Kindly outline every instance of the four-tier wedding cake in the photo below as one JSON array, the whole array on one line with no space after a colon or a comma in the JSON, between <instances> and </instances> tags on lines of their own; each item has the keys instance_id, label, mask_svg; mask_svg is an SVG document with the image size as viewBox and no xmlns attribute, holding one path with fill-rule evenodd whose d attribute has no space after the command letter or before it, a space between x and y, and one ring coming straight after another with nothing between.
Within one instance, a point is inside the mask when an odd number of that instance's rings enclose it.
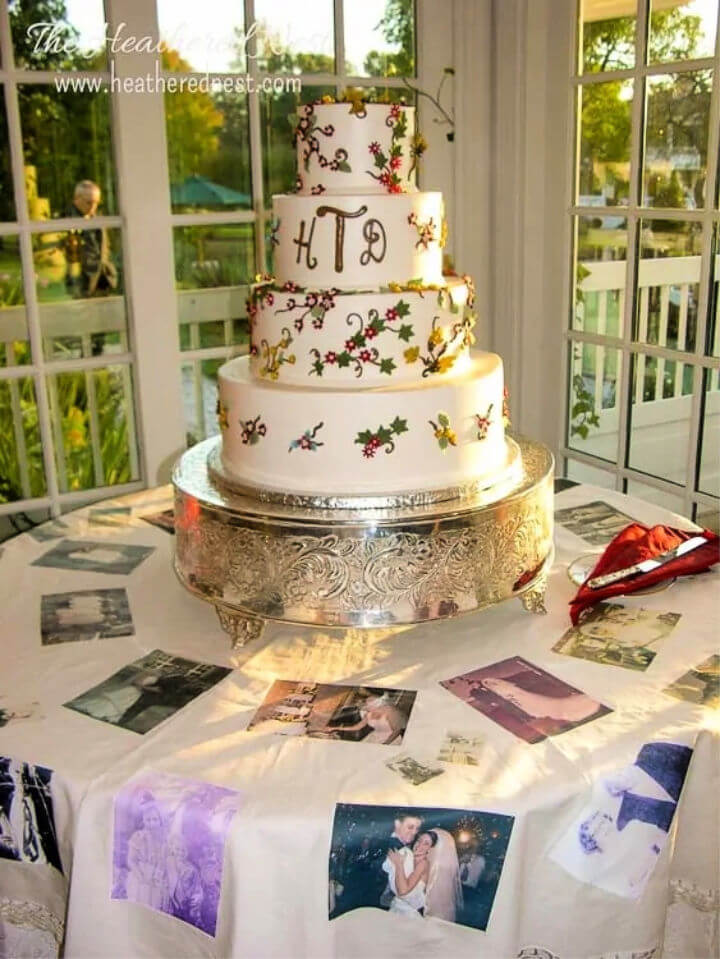
<instances>
[{"instance_id":1,"label":"four-tier wedding cake","mask_svg":"<svg viewBox=\"0 0 720 959\"><path fill-rule=\"evenodd\" d=\"M441 498L493 485L521 470L516 445L505 435L506 415L502 361L496 354L473 351L473 288L469 277L443 276L442 267L446 230L442 193L418 191L413 183L416 150L415 109L400 104L325 102L301 107L295 131L299 171L296 193L274 196L272 233L274 276L254 285L249 304L251 355L234 359L220 368L218 412L222 433L222 473L240 485L299 496L380 496L414 490Z\"/></svg>"}]
</instances>

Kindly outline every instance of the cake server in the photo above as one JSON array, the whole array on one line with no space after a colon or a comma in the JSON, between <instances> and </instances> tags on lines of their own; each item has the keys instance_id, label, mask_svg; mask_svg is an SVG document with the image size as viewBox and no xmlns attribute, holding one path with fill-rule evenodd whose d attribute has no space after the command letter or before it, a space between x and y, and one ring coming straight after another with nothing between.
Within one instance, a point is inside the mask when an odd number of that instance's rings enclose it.
<instances>
[{"instance_id":1,"label":"cake server","mask_svg":"<svg viewBox=\"0 0 720 959\"><path fill-rule=\"evenodd\" d=\"M692 551L708 542L704 536L696 536L681 543L673 549L661 554L625 568L592 578L585 584L592 589L598 589L627 578L652 571Z\"/></svg>"}]
</instances>

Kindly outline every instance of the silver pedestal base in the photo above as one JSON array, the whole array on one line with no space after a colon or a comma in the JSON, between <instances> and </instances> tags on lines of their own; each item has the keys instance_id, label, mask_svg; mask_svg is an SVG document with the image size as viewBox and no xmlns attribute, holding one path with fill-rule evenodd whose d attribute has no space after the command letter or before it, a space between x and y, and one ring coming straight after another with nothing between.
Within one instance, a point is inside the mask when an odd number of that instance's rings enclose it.
<instances>
[{"instance_id":1,"label":"silver pedestal base","mask_svg":"<svg viewBox=\"0 0 720 959\"><path fill-rule=\"evenodd\" d=\"M208 468L208 460L217 461L219 437L199 444L183 455L175 470L176 573L186 589L215 605L221 623L236 647L259 636L266 620L330 627L372 627L419 623L471 612L517 596L528 611L543 612L546 578L552 559L553 505L553 458L543 445L515 436L521 454L522 474L510 491L507 486L445 501L403 507L323 508L268 501L220 483Z\"/></svg>"}]
</instances>

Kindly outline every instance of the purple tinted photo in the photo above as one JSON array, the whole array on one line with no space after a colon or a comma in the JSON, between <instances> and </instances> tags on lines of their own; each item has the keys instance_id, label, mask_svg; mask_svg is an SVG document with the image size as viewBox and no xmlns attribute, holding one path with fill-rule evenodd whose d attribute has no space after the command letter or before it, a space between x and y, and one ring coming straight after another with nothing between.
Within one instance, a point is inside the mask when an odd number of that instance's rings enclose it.
<instances>
[{"instance_id":1,"label":"purple tinted photo","mask_svg":"<svg viewBox=\"0 0 720 959\"><path fill-rule=\"evenodd\" d=\"M130 781L116 796L114 822L112 899L132 901L182 920L215 937L223 874L224 848L231 821L243 802L243 795L235 790L151 770Z\"/></svg>"}]
</instances>

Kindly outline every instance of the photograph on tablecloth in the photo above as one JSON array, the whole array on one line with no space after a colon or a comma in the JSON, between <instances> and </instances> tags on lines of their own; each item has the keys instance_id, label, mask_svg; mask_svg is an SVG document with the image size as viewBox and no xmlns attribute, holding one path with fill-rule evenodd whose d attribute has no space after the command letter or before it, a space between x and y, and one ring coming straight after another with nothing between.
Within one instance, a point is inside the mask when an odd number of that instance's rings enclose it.
<instances>
[{"instance_id":1,"label":"photograph on tablecloth","mask_svg":"<svg viewBox=\"0 0 720 959\"><path fill-rule=\"evenodd\" d=\"M504 864L514 817L493 813L459 809L338 804L335 811L329 862L329 918L333 919L357 908L375 907L403 917L423 919L437 918L483 930L487 927Z\"/></svg>"},{"instance_id":2,"label":"photograph on tablecloth","mask_svg":"<svg viewBox=\"0 0 720 959\"><path fill-rule=\"evenodd\" d=\"M57 539L61 539L67 535L69 527L63 521L56 519L38 525L27 530L28 534L38 542L44 542Z\"/></svg>"},{"instance_id":3,"label":"photograph on tablecloth","mask_svg":"<svg viewBox=\"0 0 720 959\"><path fill-rule=\"evenodd\" d=\"M534 744L606 715L613 710L521 657L512 657L441 682L441 686L527 743Z\"/></svg>"},{"instance_id":4,"label":"photograph on tablecloth","mask_svg":"<svg viewBox=\"0 0 720 959\"><path fill-rule=\"evenodd\" d=\"M88 521L90 526L105 526L116 527L127 526L131 518L131 508L129 507L109 507L90 509L88 515Z\"/></svg>"},{"instance_id":5,"label":"photograph on tablecloth","mask_svg":"<svg viewBox=\"0 0 720 959\"><path fill-rule=\"evenodd\" d=\"M636 521L603 501L595 501L590 503L558 510L554 514L556 524L563 526L571 532L593 545L607 545L623 528Z\"/></svg>"},{"instance_id":6,"label":"photograph on tablecloth","mask_svg":"<svg viewBox=\"0 0 720 959\"><path fill-rule=\"evenodd\" d=\"M650 609L626 607L616 603L601 602L590 608L584 613L577 626L568 629L552 648L554 652L606 665L613 665L629 669L645 671L657 654L656 644L668 638L681 618L680 614L672 612L658 612Z\"/></svg>"},{"instance_id":7,"label":"photograph on tablecloth","mask_svg":"<svg viewBox=\"0 0 720 959\"><path fill-rule=\"evenodd\" d=\"M261 705L247 727L249 731L335 740L401 745L417 693L413 691L364 686L350 686L298 681L277 680L272 685Z\"/></svg>"},{"instance_id":8,"label":"photograph on tablecloth","mask_svg":"<svg viewBox=\"0 0 720 959\"><path fill-rule=\"evenodd\" d=\"M550 851L550 858L577 879L624 898L636 899L640 897L666 843L692 753L688 746L669 742L654 742L643 745L633 764L599 780L593 785L590 800Z\"/></svg>"},{"instance_id":9,"label":"photograph on tablecloth","mask_svg":"<svg viewBox=\"0 0 720 959\"><path fill-rule=\"evenodd\" d=\"M135 635L127 593L124 588L88 590L44 595L41 600L41 635L43 646L67 642Z\"/></svg>"},{"instance_id":10,"label":"photograph on tablecloth","mask_svg":"<svg viewBox=\"0 0 720 959\"><path fill-rule=\"evenodd\" d=\"M441 744L437 758L439 762L451 763L460 765L479 766L481 755L485 745L483 738L454 731L447 731Z\"/></svg>"},{"instance_id":11,"label":"photograph on tablecloth","mask_svg":"<svg viewBox=\"0 0 720 959\"><path fill-rule=\"evenodd\" d=\"M37 701L27 702L16 702L4 695L0 694L0 728L8 725L11 723L26 720L41 720L45 718L41 704ZM0 952L0 959L2 955Z\"/></svg>"},{"instance_id":12,"label":"photograph on tablecloth","mask_svg":"<svg viewBox=\"0 0 720 959\"><path fill-rule=\"evenodd\" d=\"M139 517L139 518L148 523L166 531L171 534L175 534L174 515L174 510L170 508L160 512L145 514Z\"/></svg>"},{"instance_id":13,"label":"photograph on tablecloth","mask_svg":"<svg viewBox=\"0 0 720 959\"><path fill-rule=\"evenodd\" d=\"M48 864L63 874L56 828L52 790L53 770L6 757L0 757L0 858L34 864Z\"/></svg>"},{"instance_id":14,"label":"photograph on tablecloth","mask_svg":"<svg viewBox=\"0 0 720 959\"><path fill-rule=\"evenodd\" d=\"M720 707L720 654L713 654L705 660L679 677L663 690L667 694L676 698L707 707L716 708Z\"/></svg>"},{"instance_id":15,"label":"photograph on tablecloth","mask_svg":"<svg viewBox=\"0 0 720 959\"><path fill-rule=\"evenodd\" d=\"M30 565L64 569L68 570L98 572L102 573L128 575L154 551L154 547L140 546L103 542L63 540Z\"/></svg>"},{"instance_id":16,"label":"photograph on tablecloth","mask_svg":"<svg viewBox=\"0 0 720 959\"><path fill-rule=\"evenodd\" d=\"M408 782L415 786L419 786L432 779L443 774L445 770L430 760L423 759L422 761L406 754L401 754L384 763L387 767L397 773Z\"/></svg>"},{"instance_id":17,"label":"photograph on tablecloth","mask_svg":"<svg viewBox=\"0 0 720 959\"><path fill-rule=\"evenodd\" d=\"M243 803L243 795L236 790L156 771L146 771L127 783L115 797L114 815L112 899L131 901L170 915L194 926L211 936L215 936L223 876L224 848L233 818Z\"/></svg>"},{"instance_id":18,"label":"photograph on tablecloth","mask_svg":"<svg viewBox=\"0 0 720 959\"><path fill-rule=\"evenodd\" d=\"M142 735L152 729L222 680L232 671L228 668L181 658L156 649L145 656L123 667L104 681L63 705L98 720L118 726Z\"/></svg>"}]
</instances>

